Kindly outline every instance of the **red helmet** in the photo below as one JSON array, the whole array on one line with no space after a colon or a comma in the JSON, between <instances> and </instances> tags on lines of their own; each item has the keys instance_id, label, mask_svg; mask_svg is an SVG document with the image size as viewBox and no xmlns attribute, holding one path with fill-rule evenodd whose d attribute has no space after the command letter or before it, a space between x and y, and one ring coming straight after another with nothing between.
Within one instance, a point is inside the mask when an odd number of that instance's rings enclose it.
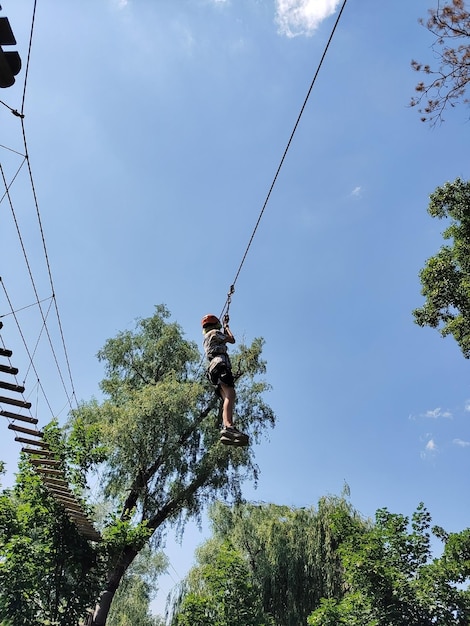
<instances>
[{"instance_id":1,"label":"red helmet","mask_svg":"<svg viewBox=\"0 0 470 626\"><path fill-rule=\"evenodd\" d=\"M211 314L207 314L202 318L201 323L203 328L207 327L208 326L215 326L219 328L221 327L221 325L220 321L216 316Z\"/></svg>"}]
</instances>

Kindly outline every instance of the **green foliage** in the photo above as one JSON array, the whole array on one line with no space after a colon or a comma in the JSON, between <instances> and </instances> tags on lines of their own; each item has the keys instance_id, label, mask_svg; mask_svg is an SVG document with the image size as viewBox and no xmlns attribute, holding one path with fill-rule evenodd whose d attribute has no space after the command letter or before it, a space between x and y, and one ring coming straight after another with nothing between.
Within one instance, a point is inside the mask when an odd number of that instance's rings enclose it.
<instances>
[{"instance_id":1,"label":"green foliage","mask_svg":"<svg viewBox=\"0 0 470 626\"><path fill-rule=\"evenodd\" d=\"M192 517L198 520L205 505L220 496L240 499L242 480L257 478L258 469L254 462L253 448L228 448L219 444L220 401L207 381L201 366L201 356L196 345L186 340L178 324L170 322L168 310L160 304L151 318L138 320L135 330L122 332L106 342L98 357L104 363L105 377L101 384L105 399L81 404L71 415L67 429L67 452L77 483L84 484L90 472L99 472L103 496L109 510L102 530L107 554L108 578L103 598L114 592L128 567L148 540L156 549L168 524L177 524L181 532L186 520ZM258 376L266 371L261 357L262 339L256 339L250 347L242 345L231 355L238 373L236 414L238 424L257 441L266 428L274 424L274 415L262 396L269 388ZM96 622L102 624L108 607L105 601Z\"/></svg>"},{"instance_id":2,"label":"green foliage","mask_svg":"<svg viewBox=\"0 0 470 626\"><path fill-rule=\"evenodd\" d=\"M418 325L438 328L443 337L452 335L460 347L465 358L470 358L470 183L458 179L439 188L431 195L428 211L431 216L441 219L446 218L450 220L450 224L443 233L444 240L450 240L452 244L442 246L436 255L430 258L420 273L422 288L421 294L426 298L425 304L412 312Z\"/></svg>"},{"instance_id":3,"label":"green foliage","mask_svg":"<svg viewBox=\"0 0 470 626\"><path fill-rule=\"evenodd\" d=\"M182 606L190 616L193 609L207 615L206 602L207 596L199 590L205 590L209 582L209 574L201 565L217 562L221 564L220 559L229 538L230 545L241 558L252 586L255 590L263 608L264 620L268 614L276 625L293 626L305 623L308 616L324 596L340 596L342 591L342 570L337 548L349 535L366 527L364 522L343 498L328 497L320 500L318 508L299 509L271 504L241 504L231 507L218 503L211 510L214 537L198 551L199 566L190 572L187 587L183 589L182 595L174 606L175 615L180 619ZM223 567L225 584L236 591L239 597L245 596L246 591L227 566ZM222 593L207 604L213 612L222 611L227 601Z\"/></svg>"},{"instance_id":4,"label":"green foliage","mask_svg":"<svg viewBox=\"0 0 470 626\"><path fill-rule=\"evenodd\" d=\"M55 421L47 426L45 436L56 456L72 489L88 513L93 512L85 502L90 475L94 473L100 477L101 494L94 493L95 507L105 509L101 531L103 542L95 548L85 541L47 493L25 460L14 490L0 495L0 621L11 620L11 626L50 624L72 625L99 601L92 623L102 626L106 623L112 599L117 594L111 617L116 625L146 626L157 622L148 612L150 590L155 587L148 574L138 571L135 559L150 547L154 552L149 558L154 574L162 568L153 562L168 524L178 524L181 531L187 518L199 518L205 504L219 497L241 498L241 482L247 478L256 479L258 474L252 447L233 449L220 445L218 429L220 401L205 378L197 345L185 339L179 325L169 321L169 313L164 306L158 306L152 317L138 321L134 331L126 331L107 341L98 355L105 367L105 377L101 384L105 399L85 402L73 411L65 429L60 429ZM274 421L274 414L262 398L268 387L258 376L266 371L261 356L263 341L257 338L251 346L240 346L233 356L238 372L236 411L240 425L256 440Z\"/></svg>"},{"instance_id":5,"label":"green foliage","mask_svg":"<svg viewBox=\"0 0 470 626\"><path fill-rule=\"evenodd\" d=\"M79 621L96 596L100 571L100 561L98 555L86 540L81 537L62 509L53 501L28 463L25 459L21 464L14 490L3 490L0 496L0 618L5 625L14 626L47 625L68 626Z\"/></svg>"},{"instance_id":6,"label":"green foliage","mask_svg":"<svg viewBox=\"0 0 470 626\"><path fill-rule=\"evenodd\" d=\"M353 535L339 547L342 558L347 592L341 597L324 602L310 617L308 622L310 626L329 626L334 623L339 624L377 626L462 626L467 624L470 617L470 595L460 585L468 581L470 574L469 566L470 530L447 536L442 529L436 528L430 531L431 517L422 503L409 521L406 516L391 513L384 509L377 511L375 524L368 531ZM431 533L445 541L443 556L437 559L432 559L431 546Z\"/></svg>"},{"instance_id":7,"label":"green foliage","mask_svg":"<svg viewBox=\"0 0 470 626\"><path fill-rule=\"evenodd\" d=\"M172 626L268 626L275 623L269 617L264 614L261 600L253 583L248 564L241 553L233 547L229 540L216 545L215 550L209 545L199 554L200 563L192 572L187 582L187 586L180 605L172 621Z\"/></svg>"}]
</instances>

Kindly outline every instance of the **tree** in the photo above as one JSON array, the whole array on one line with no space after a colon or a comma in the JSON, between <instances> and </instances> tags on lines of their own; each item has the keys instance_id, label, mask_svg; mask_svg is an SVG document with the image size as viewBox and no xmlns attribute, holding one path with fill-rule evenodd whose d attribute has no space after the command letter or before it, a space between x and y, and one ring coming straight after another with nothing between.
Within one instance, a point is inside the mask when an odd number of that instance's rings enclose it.
<instances>
[{"instance_id":1,"label":"tree","mask_svg":"<svg viewBox=\"0 0 470 626\"><path fill-rule=\"evenodd\" d=\"M79 533L60 507L52 499L27 460L22 459L14 488L0 493L0 624L7 626L24 626L53 624L57 626L68 626L81 618L98 591L100 564L99 555Z\"/></svg>"},{"instance_id":2,"label":"tree","mask_svg":"<svg viewBox=\"0 0 470 626\"><path fill-rule=\"evenodd\" d=\"M450 224L443 233L444 239L452 241L451 245L443 245L436 255L427 260L426 264L419 274L422 286L421 294L426 298L425 305L412 311L417 325L438 328L443 338L451 334L459 345L465 358L470 358L470 183L458 178L453 182L437 188L431 196L428 211L432 217L445 218L450 219Z\"/></svg>"},{"instance_id":3,"label":"tree","mask_svg":"<svg viewBox=\"0 0 470 626\"><path fill-rule=\"evenodd\" d=\"M411 99L411 106L418 106L422 121L428 121L432 124L443 120L443 113L448 104L453 108L456 103L465 94L470 78L470 12L466 9L464 0L450 0L441 5L439 1L437 8L429 10L429 17L427 21L419 20L435 37L435 41L432 47L438 60L438 68L434 69L428 64L423 64L414 60L412 62L413 69L426 75L426 82L420 81L415 89L419 95ZM463 101L469 103L468 98Z\"/></svg>"},{"instance_id":4,"label":"tree","mask_svg":"<svg viewBox=\"0 0 470 626\"><path fill-rule=\"evenodd\" d=\"M460 533L447 534L442 528L434 527L430 533L431 517L421 503L410 520L405 516L391 513L386 509L377 510L375 523L368 531L353 535L340 546L345 579L345 593L341 599L333 598L323 600L322 604L308 619L309 626L453 626L466 626L470 621L470 593L463 586L470 579L470 528ZM430 538L431 533L445 544L441 558L432 559Z\"/></svg>"},{"instance_id":5,"label":"tree","mask_svg":"<svg viewBox=\"0 0 470 626\"><path fill-rule=\"evenodd\" d=\"M102 532L107 572L93 618L88 621L95 626L103 626L106 622L111 603L126 572L148 541L153 548L160 546L165 528L171 523L182 529L186 519L199 517L205 505L218 497L241 498L241 482L246 478L257 479L258 469L254 462L253 447L235 449L221 446L218 441L219 400L203 376L200 353L195 344L186 340L179 325L168 321L169 311L160 304L153 316L138 321L135 332L126 331L107 341L97 357L105 364L106 376L101 385L105 398L101 403L95 400L85 403L72 413L67 432L68 457L74 460L74 474L85 486L88 473L99 470L104 497L111 509ZM256 377L265 372L265 364L261 359L262 339L255 339L250 347L241 345L233 356L234 371L238 372L236 412L239 426L257 442L265 428L275 423L273 412L263 400L263 394L269 387Z\"/></svg>"},{"instance_id":6,"label":"tree","mask_svg":"<svg viewBox=\"0 0 470 626\"><path fill-rule=\"evenodd\" d=\"M191 572L183 587L183 592L176 612L172 620L172 626L274 626L274 622L264 614L261 599L253 582L248 565L242 554L232 544L230 540L220 542L208 542L198 552L198 564Z\"/></svg>"},{"instance_id":7,"label":"tree","mask_svg":"<svg viewBox=\"0 0 470 626\"><path fill-rule=\"evenodd\" d=\"M261 615L255 609L257 605L251 605L250 620L245 624L281 624L285 626L297 626L305 623L308 616L324 596L340 597L342 593L342 570L337 548L345 538L366 524L344 498L327 497L320 500L317 508L296 508L271 504L241 504L230 507L219 503L212 508L210 514L214 536L198 552L198 565L191 571L179 597L174 601L172 626L182 626L191 623L209 624L217 615L231 615L231 610L225 594L208 594L207 589L212 587L209 565L216 562L223 573L224 587L231 589L240 602L247 597L246 586L254 589L262 607L261 622L256 621ZM227 544L243 565L242 582L221 559L227 549ZM236 622L222 619L219 626L228 626Z\"/></svg>"}]
</instances>

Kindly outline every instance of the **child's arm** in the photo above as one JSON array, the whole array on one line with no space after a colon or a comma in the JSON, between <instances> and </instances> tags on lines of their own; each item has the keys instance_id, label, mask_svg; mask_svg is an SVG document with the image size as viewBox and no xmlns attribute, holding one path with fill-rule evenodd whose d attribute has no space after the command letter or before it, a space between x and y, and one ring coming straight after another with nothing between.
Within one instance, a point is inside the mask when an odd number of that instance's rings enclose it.
<instances>
[{"instance_id":1,"label":"child's arm","mask_svg":"<svg viewBox=\"0 0 470 626\"><path fill-rule=\"evenodd\" d=\"M227 314L224 318L223 323L223 328L225 336L225 342L233 344L236 341L229 327L229 319Z\"/></svg>"}]
</instances>

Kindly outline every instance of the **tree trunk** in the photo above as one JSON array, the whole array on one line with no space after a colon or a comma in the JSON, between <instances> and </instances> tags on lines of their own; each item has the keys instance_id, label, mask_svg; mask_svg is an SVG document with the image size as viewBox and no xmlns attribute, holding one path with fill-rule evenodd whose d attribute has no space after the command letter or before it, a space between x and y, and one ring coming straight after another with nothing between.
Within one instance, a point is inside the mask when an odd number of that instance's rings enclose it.
<instances>
[{"instance_id":1,"label":"tree trunk","mask_svg":"<svg viewBox=\"0 0 470 626\"><path fill-rule=\"evenodd\" d=\"M106 624L112 601L122 579L125 573L137 555L139 550L133 547L128 546L124 550L118 562L109 576L106 588L102 593L93 613L87 623L87 626L105 626Z\"/></svg>"}]
</instances>

